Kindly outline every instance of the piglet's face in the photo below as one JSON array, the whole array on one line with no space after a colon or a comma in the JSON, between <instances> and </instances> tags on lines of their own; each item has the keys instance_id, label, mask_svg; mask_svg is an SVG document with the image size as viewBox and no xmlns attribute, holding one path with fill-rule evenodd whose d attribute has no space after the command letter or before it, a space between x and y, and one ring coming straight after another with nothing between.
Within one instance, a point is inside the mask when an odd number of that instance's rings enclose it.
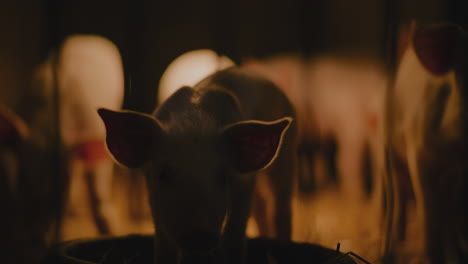
<instances>
[{"instance_id":1,"label":"piglet's face","mask_svg":"<svg viewBox=\"0 0 468 264\"><path fill-rule=\"evenodd\" d=\"M116 112L100 108L99 113L106 126L107 136L106 140L109 151L119 163L132 168L145 167L150 200L156 230L186 251L209 251L217 247L229 218L230 208L233 193L238 193L242 185L248 186L248 182L253 180L251 173L267 167L275 160L284 135L292 120L289 116L272 122L252 121L239 122L208 132L187 131L179 128L175 131L152 116L130 111Z\"/></svg>"}]
</instances>

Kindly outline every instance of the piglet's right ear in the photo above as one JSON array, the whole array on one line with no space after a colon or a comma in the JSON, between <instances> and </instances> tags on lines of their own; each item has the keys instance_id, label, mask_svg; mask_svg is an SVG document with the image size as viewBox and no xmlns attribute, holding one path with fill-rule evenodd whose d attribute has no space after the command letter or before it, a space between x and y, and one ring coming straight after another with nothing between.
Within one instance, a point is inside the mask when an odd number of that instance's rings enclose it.
<instances>
[{"instance_id":1,"label":"piglet's right ear","mask_svg":"<svg viewBox=\"0 0 468 264\"><path fill-rule=\"evenodd\" d=\"M134 168L140 167L150 160L154 152L157 142L161 135L161 128L158 121L153 117L147 114L130 111L113 111L101 108L98 113L104 122L106 129L106 141L108 149L112 155L118 162L127 167Z\"/></svg>"}]
</instances>

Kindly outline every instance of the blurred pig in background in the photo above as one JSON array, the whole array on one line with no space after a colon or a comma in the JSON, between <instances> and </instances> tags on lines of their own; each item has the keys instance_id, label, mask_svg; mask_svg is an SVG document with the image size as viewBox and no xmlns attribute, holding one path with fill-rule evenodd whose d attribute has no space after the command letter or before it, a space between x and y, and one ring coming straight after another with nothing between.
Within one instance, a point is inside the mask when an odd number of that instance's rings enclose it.
<instances>
[{"instance_id":1,"label":"blurred pig in background","mask_svg":"<svg viewBox=\"0 0 468 264\"><path fill-rule=\"evenodd\" d=\"M246 58L242 61L241 66L259 73L271 80L283 90L295 107L299 132L299 180L294 200L293 240L304 241L335 247L337 242L341 242L343 250L352 249L356 252L365 252L366 256L375 257L379 256L382 222L382 175L384 171L382 114L384 94L388 78L383 66L371 59L352 58L334 55L309 58L294 54L282 54L261 59L253 58ZM219 61L216 52L202 59L192 60L186 55L179 56L166 70L160 82L159 91L159 101L161 101L180 85L193 85L192 79L198 80L219 69ZM247 233L250 237L259 235L259 229L252 220L248 226ZM209 61L209 69L203 72L203 61ZM196 54L192 51L185 54ZM196 71L197 77L192 77Z\"/></svg>"},{"instance_id":2,"label":"blurred pig in background","mask_svg":"<svg viewBox=\"0 0 468 264\"><path fill-rule=\"evenodd\" d=\"M215 51L207 49L200 49L187 52L181 55L172 61L165 70L160 80L158 88L158 105L162 104L167 98L180 88L184 86L188 86L192 87L200 81L211 74L234 65L232 60L225 56L218 55Z\"/></svg>"},{"instance_id":3,"label":"blurred pig in background","mask_svg":"<svg viewBox=\"0 0 468 264\"><path fill-rule=\"evenodd\" d=\"M387 106L388 128L387 139L391 147L389 153L389 192L392 196L392 217L387 235L390 239L386 254L396 263L466 263L468 259L467 239L468 235L466 226L468 214L466 207L467 170L466 161L467 155L466 124L468 109L466 109L468 65L467 34L459 27L452 24L441 24L427 25L413 23L410 28L407 44L402 47L402 56L397 71L394 85L391 90Z\"/></svg>"},{"instance_id":4,"label":"blurred pig in background","mask_svg":"<svg viewBox=\"0 0 468 264\"><path fill-rule=\"evenodd\" d=\"M387 83L387 76L381 65L371 59L352 58L334 55L306 58L291 54L285 54L262 59L245 59L243 66L261 73L273 80L288 96L295 106L298 115L299 139L299 173L298 194L295 211L295 240L312 242L334 247L338 241L346 248L353 248L354 252L365 251L368 256L378 256L381 223L383 163L382 132L383 97Z\"/></svg>"},{"instance_id":5,"label":"blurred pig in background","mask_svg":"<svg viewBox=\"0 0 468 264\"><path fill-rule=\"evenodd\" d=\"M387 77L381 66L377 62L336 56L326 56L315 58L307 58L292 54L278 55L263 59L248 58L243 61L242 66L260 73L275 82L286 94L296 108L300 140L299 159L299 168L300 176L296 202L293 239L319 243L334 247L337 241L345 241L343 245L351 246L345 242L360 236L372 234L371 242L375 248L380 234L367 229L379 229L381 221L383 157L382 143L382 113L384 90L387 83ZM161 79L159 90L159 101L163 100L165 92L180 85L190 85L193 71L201 72L203 68L200 57L194 61L182 55L170 65ZM195 79L200 79L217 69L217 60L210 55L203 59L212 63L209 70ZM251 236L258 235L258 230L251 222L247 232ZM368 214L365 221L361 219L364 213ZM364 250L369 244L361 245ZM171 83L170 72L174 77ZM330 222L330 217L337 218ZM366 221L372 221L370 226Z\"/></svg>"},{"instance_id":6,"label":"blurred pig in background","mask_svg":"<svg viewBox=\"0 0 468 264\"><path fill-rule=\"evenodd\" d=\"M351 198L363 199L371 192L370 188L365 186L364 174L366 169L364 165L373 162L365 162L367 152L372 152L374 145L372 138L378 136L381 117L383 94L387 79L381 67L376 63L354 59L337 58L332 56L307 59L293 55L284 55L268 58L262 61L246 60L244 66L262 73L271 79L284 90L296 107L299 117L302 143L316 149L309 151L319 156L324 153L328 163L336 163L329 166L325 177L338 178L340 188ZM309 175L301 175L300 190L306 193L315 189L308 186L314 184ZM323 172L313 176L318 177L315 181L323 181ZM303 170L304 174L308 174L308 170ZM334 155L326 153L331 151ZM316 168L319 172L323 170Z\"/></svg>"},{"instance_id":7,"label":"blurred pig in background","mask_svg":"<svg viewBox=\"0 0 468 264\"><path fill-rule=\"evenodd\" d=\"M105 107L116 110L120 108L123 100L124 88L124 78L122 62L118 48L110 41L102 37L94 35L74 35L66 38L57 54L51 53L47 61L40 66L37 71L36 92L38 96L30 100L36 103L36 109L30 111L30 115L27 120L31 122L32 129L36 130L39 137L38 141L47 145L54 139L48 138L50 127L50 121L53 105L54 91L58 100L58 125L62 148L65 154L66 171L68 182L67 201L64 222L64 238L80 237L84 235L82 228L66 228L70 219L92 216L99 234L111 234L117 229L118 219L112 197L114 168L114 162L105 149L105 129L96 112L97 107Z\"/></svg>"},{"instance_id":8,"label":"blurred pig in background","mask_svg":"<svg viewBox=\"0 0 468 264\"><path fill-rule=\"evenodd\" d=\"M305 94L316 118L319 138L335 138L337 146L336 159L336 170L339 189L350 199L365 200L374 192L372 184L379 180L377 170L378 166L374 157L377 152L377 139L381 130L381 117L384 91L387 83L387 78L382 68L375 62L352 58L344 59L323 57L311 61L307 77L309 92Z\"/></svg>"}]
</instances>

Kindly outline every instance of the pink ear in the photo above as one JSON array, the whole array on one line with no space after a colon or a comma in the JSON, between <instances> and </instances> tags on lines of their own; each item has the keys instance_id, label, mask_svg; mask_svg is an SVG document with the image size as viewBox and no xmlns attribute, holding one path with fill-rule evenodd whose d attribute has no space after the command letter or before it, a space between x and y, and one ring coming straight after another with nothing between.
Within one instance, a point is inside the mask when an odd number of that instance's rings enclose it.
<instances>
[{"instance_id":1,"label":"pink ear","mask_svg":"<svg viewBox=\"0 0 468 264\"><path fill-rule=\"evenodd\" d=\"M455 25L447 24L442 25L437 25L418 27L414 30L413 41L415 51L419 59L426 69L435 74L443 74L452 69L455 63L457 42L459 35L459 30Z\"/></svg>"},{"instance_id":2,"label":"pink ear","mask_svg":"<svg viewBox=\"0 0 468 264\"><path fill-rule=\"evenodd\" d=\"M104 122L106 129L106 140L107 146L111 154L117 161L125 166L132 168L140 167L152 157L156 143L161 134L161 130L157 120L151 116L142 113L127 111L113 111L101 108L97 111Z\"/></svg>"},{"instance_id":3,"label":"pink ear","mask_svg":"<svg viewBox=\"0 0 468 264\"><path fill-rule=\"evenodd\" d=\"M243 121L228 126L224 131L223 138L227 142L229 154L234 167L241 173L252 172L268 167L275 159L282 143L282 139L287 129L290 125L292 121L291 117L286 117L279 120L271 122L253 121Z\"/></svg>"}]
</instances>

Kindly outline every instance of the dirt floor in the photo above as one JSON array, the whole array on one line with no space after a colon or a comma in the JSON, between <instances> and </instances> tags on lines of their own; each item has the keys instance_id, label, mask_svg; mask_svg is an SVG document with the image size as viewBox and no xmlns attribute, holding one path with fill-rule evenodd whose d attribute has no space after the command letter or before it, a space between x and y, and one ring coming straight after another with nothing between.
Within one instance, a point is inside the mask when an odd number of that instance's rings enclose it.
<instances>
[{"instance_id":1,"label":"dirt floor","mask_svg":"<svg viewBox=\"0 0 468 264\"><path fill-rule=\"evenodd\" d=\"M326 190L321 190L309 196L294 199L293 234L293 240L299 242L310 242L334 249L340 242L342 252L352 251L374 264L380 263L382 227L379 216L382 210L379 199L372 199L365 201L359 201L347 198L336 189L331 188ZM141 179L129 189L128 176L122 176L116 177L114 193L115 203L117 207L119 218L118 225L113 231L112 235L141 234L151 234L154 230L152 225L150 212L146 202L144 183ZM92 219L90 209L84 206L76 213L65 217L62 240L67 240L79 238L100 237ZM250 220L247 233L251 237L255 237L257 233L255 222ZM418 226L410 226L409 231L417 233ZM139 198L131 200L127 197L136 197L136 194L140 194Z\"/></svg>"}]
</instances>

